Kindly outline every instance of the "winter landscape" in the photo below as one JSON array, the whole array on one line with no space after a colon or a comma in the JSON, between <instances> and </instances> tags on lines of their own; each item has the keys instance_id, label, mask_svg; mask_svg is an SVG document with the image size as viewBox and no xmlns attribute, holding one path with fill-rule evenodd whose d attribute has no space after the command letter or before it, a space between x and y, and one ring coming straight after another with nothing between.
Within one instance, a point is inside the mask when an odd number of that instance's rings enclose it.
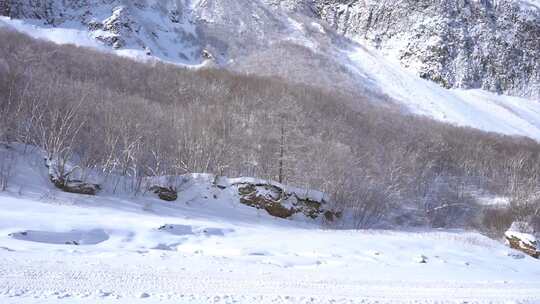
<instances>
[{"instance_id":1,"label":"winter landscape","mask_svg":"<svg viewBox=\"0 0 540 304\"><path fill-rule=\"evenodd\" d=\"M521 303L540 303L540 97L540 2L533 0L470 1L274 0L94 0L60 1L0 0L0 303Z\"/></svg>"}]
</instances>

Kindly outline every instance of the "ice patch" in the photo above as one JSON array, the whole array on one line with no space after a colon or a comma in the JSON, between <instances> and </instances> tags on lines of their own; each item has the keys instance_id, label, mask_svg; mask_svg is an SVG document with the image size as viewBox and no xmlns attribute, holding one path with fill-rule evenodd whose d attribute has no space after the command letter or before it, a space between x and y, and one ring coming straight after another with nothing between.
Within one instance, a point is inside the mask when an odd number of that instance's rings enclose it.
<instances>
[{"instance_id":1,"label":"ice patch","mask_svg":"<svg viewBox=\"0 0 540 304\"><path fill-rule=\"evenodd\" d=\"M94 229L92 230L73 230L69 232L62 232L40 231L29 230L20 232L11 233L9 236L15 239L19 240L43 243L54 244L79 245L96 245L109 239L109 235L104 230L98 229Z\"/></svg>"}]
</instances>

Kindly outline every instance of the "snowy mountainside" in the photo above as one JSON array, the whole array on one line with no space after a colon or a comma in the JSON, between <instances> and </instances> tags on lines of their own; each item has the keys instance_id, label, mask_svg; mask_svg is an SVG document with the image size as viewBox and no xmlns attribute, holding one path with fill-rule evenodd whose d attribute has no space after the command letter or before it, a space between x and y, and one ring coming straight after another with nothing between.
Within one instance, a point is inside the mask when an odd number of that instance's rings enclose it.
<instances>
[{"instance_id":1,"label":"snowy mountainside","mask_svg":"<svg viewBox=\"0 0 540 304\"><path fill-rule=\"evenodd\" d=\"M283 220L239 204L225 194L214 200L212 190L208 188L204 178L196 180L179 195L183 198L176 202L160 201L150 193L132 196L104 192L94 197L58 192L48 180L42 156L31 151L24 154L19 149L14 174L7 192L0 193L0 302L5 303L205 303L408 303L457 303L535 303L540 300L540 285L536 279L540 274L539 261L506 247L501 243L473 232L436 230L402 232L375 230L369 231L325 230L309 221Z\"/></svg>"},{"instance_id":2,"label":"snowy mountainside","mask_svg":"<svg viewBox=\"0 0 540 304\"><path fill-rule=\"evenodd\" d=\"M138 53L152 55L166 60L188 64L200 61L201 50L193 22L188 14L182 13L188 10L187 4L180 1L155 2L151 3L143 1L38 1L9 1L5 10L8 16L16 16L17 18L34 20L36 24L48 26L52 28L59 27L75 30L85 29L86 35L98 41L102 44L115 49L125 49L134 50ZM152 9L148 9L151 4Z\"/></svg>"},{"instance_id":3,"label":"snowy mountainside","mask_svg":"<svg viewBox=\"0 0 540 304\"><path fill-rule=\"evenodd\" d=\"M10 18L2 22L13 25L19 20L23 20L24 25L32 24L24 29L31 35L38 32L60 29L78 32L77 38L85 41L90 37L98 40L100 44L121 54L145 59L154 58L189 66L214 65L244 73L280 76L287 79L324 87L335 85L342 90L366 92L365 85L345 69L339 58L334 58L335 45L345 43L346 39L331 33L321 33L321 24L303 25L294 18L303 18L272 7L260 0L233 0L178 1L174 0L160 1L140 0L135 2L94 0L86 0L66 5L61 2L50 0L41 2L10 0L4 14ZM43 33L41 36L65 43L71 41ZM316 65L305 67L298 63L307 59L315 61ZM312 73L321 67L319 63L325 63L325 73ZM269 64L258 64L266 59L272 60ZM282 64L276 65L274 59L279 58Z\"/></svg>"},{"instance_id":4,"label":"snowy mountainside","mask_svg":"<svg viewBox=\"0 0 540 304\"><path fill-rule=\"evenodd\" d=\"M352 12L347 30L328 16L339 6L351 10L361 6L358 1L348 5L327 1L324 5L311 1L243 1L158 1L140 0L132 2L118 1L87 0L74 2L10 0L2 11L9 17L0 17L0 25L12 27L36 37L63 43L71 43L98 48L141 59L155 58L190 66L210 65L245 73L269 76L277 76L292 82L299 82L334 90L346 91L371 99L374 103L397 104L405 111L434 118L448 123L511 135L527 136L536 140L540 139L540 104L535 92L539 92L536 78L540 70L538 66L536 30L538 25L536 11L532 8L517 9L509 0L493 8L501 11L506 4L510 12L517 10L522 30L514 29L519 34L515 39L509 34L502 41L512 41L514 48L512 60L505 57L495 63L483 58L494 57L483 53L442 55L434 59L451 61L434 64L422 61L425 51L412 52L410 65L392 55L392 47L399 45L390 41L386 47L370 47L374 44L352 30L360 25L353 24ZM431 81L421 79L414 67L422 63L428 68L463 66L459 61L453 61L455 56L472 60L476 67L478 59L487 71L497 70L496 76L474 72L477 68L444 72L449 78L477 78L490 83L485 85L464 84L447 86L453 87L493 89L496 83L508 83L517 87L501 91L530 97L526 98L504 96L482 90L445 89ZM404 43L413 42L422 50L432 50L419 42L423 40L407 31L389 35ZM397 17L406 14L407 4L396 6L401 15L395 15L396 23L388 24L401 28L417 28L402 25L403 20ZM428 5L426 12L438 16L442 12ZM444 24L461 16L443 16ZM500 62L516 70L499 69ZM489 36L490 31L481 28L476 31ZM513 58L521 51L523 61ZM357 41L349 40L338 33L343 33ZM450 36L443 41L453 41L458 38ZM476 4L470 9L475 12L479 9ZM534 1L525 6L535 7Z\"/></svg>"},{"instance_id":5,"label":"snowy mountainside","mask_svg":"<svg viewBox=\"0 0 540 304\"><path fill-rule=\"evenodd\" d=\"M540 104L536 101L518 97L499 95L483 90L445 89L430 81L417 78L411 72L399 67L399 63L386 59L373 48L360 46L346 53L349 59L355 64L350 67L361 73L366 73L369 79L384 88L384 92L413 113L426 116L441 121L462 126L468 126L487 131L511 135L520 135L529 137L537 140L540 139Z\"/></svg>"},{"instance_id":6,"label":"snowy mountainside","mask_svg":"<svg viewBox=\"0 0 540 304\"><path fill-rule=\"evenodd\" d=\"M349 37L361 40L375 47L420 77L434 81L446 88L481 89L517 96L524 96L538 100L540 96L540 8L538 1L507 0L499 1L454 1L450 0L428 1L320 1L316 0L314 5L318 16L329 23L339 32Z\"/></svg>"}]
</instances>

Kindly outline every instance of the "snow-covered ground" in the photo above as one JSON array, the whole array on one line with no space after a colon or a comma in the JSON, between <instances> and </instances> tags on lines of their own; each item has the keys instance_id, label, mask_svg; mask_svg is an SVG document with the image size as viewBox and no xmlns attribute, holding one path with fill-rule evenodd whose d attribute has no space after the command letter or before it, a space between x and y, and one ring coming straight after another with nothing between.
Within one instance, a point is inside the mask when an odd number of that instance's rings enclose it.
<instances>
[{"instance_id":1,"label":"snow-covered ground","mask_svg":"<svg viewBox=\"0 0 540 304\"><path fill-rule=\"evenodd\" d=\"M179 194L178 202L164 202L147 193L136 197L103 193L95 197L57 192L50 184L42 159L35 152L18 156L15 174L7 192L0 193L0 303L312 303L540 303L540 262L510 249L501 243L473 232L457 231L359 231L322 229L316 222L276 219L261 211L240 204L225 190L214 189L195 183Z\"/></svg>"},{"instance_id":2,"label":"snow-covered ground","mask_svg":"<svg viewBox=\"0 0 540 304\"><path fill-rule=\"evenodd\" d=\"M430 117L447 123L510 135L517 135L526 136L538 140L540 139L540 102L523 98L500 95L482 90L445 89L433 82L418 78L417 76L401 67L399 62L384 57L376 50L367 46L360 45L353 50L346 53L352 62L351 68L372 81L383 92L392 97L407 109L413 113Z\"/></svg>"}]
</instances>

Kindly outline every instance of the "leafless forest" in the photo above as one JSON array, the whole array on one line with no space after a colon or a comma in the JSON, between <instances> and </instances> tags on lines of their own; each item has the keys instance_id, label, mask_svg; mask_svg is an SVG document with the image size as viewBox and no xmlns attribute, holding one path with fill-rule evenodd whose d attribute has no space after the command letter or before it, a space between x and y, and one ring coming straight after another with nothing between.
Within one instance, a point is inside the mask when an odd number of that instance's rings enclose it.
<instances>
[{"instance_id":1,"label":"leafless forest","mask_svg":"<svg viewBox=\"0 0 540 304\"><path fill-rule=\"evenodd\" d=\"M0 30L0 142L7 144L17 142L41 147L58 165L59 171L70 170L62 164L73 161L79 164L81 171L97 170L120 191L141 192L141 179L147 176L178 175L193 172L206 172L231 176L250 176L276 180L287 184L318 189L329 193L338 208L354 210L354 225L359 228L390 225L476 228L489 233L501 233L516 218L538 221L535 217L540 215L538 191L540 167L540 145L533 140L497 135L466 128L460 128L401 113L389 106L380 107L366 97L352 96L333 91L283 82L279 79L240 75L213 69L190 70L160 63L145 64L72 46L60 46L36 40L8 30ZM476 198L486 195L501 195L510 197L510 208L481 207ZM13 155L5 151L0 157L0 190L8 188ZM120 182L115 176L125 176Z\"/></svg>"}]
</instances>

